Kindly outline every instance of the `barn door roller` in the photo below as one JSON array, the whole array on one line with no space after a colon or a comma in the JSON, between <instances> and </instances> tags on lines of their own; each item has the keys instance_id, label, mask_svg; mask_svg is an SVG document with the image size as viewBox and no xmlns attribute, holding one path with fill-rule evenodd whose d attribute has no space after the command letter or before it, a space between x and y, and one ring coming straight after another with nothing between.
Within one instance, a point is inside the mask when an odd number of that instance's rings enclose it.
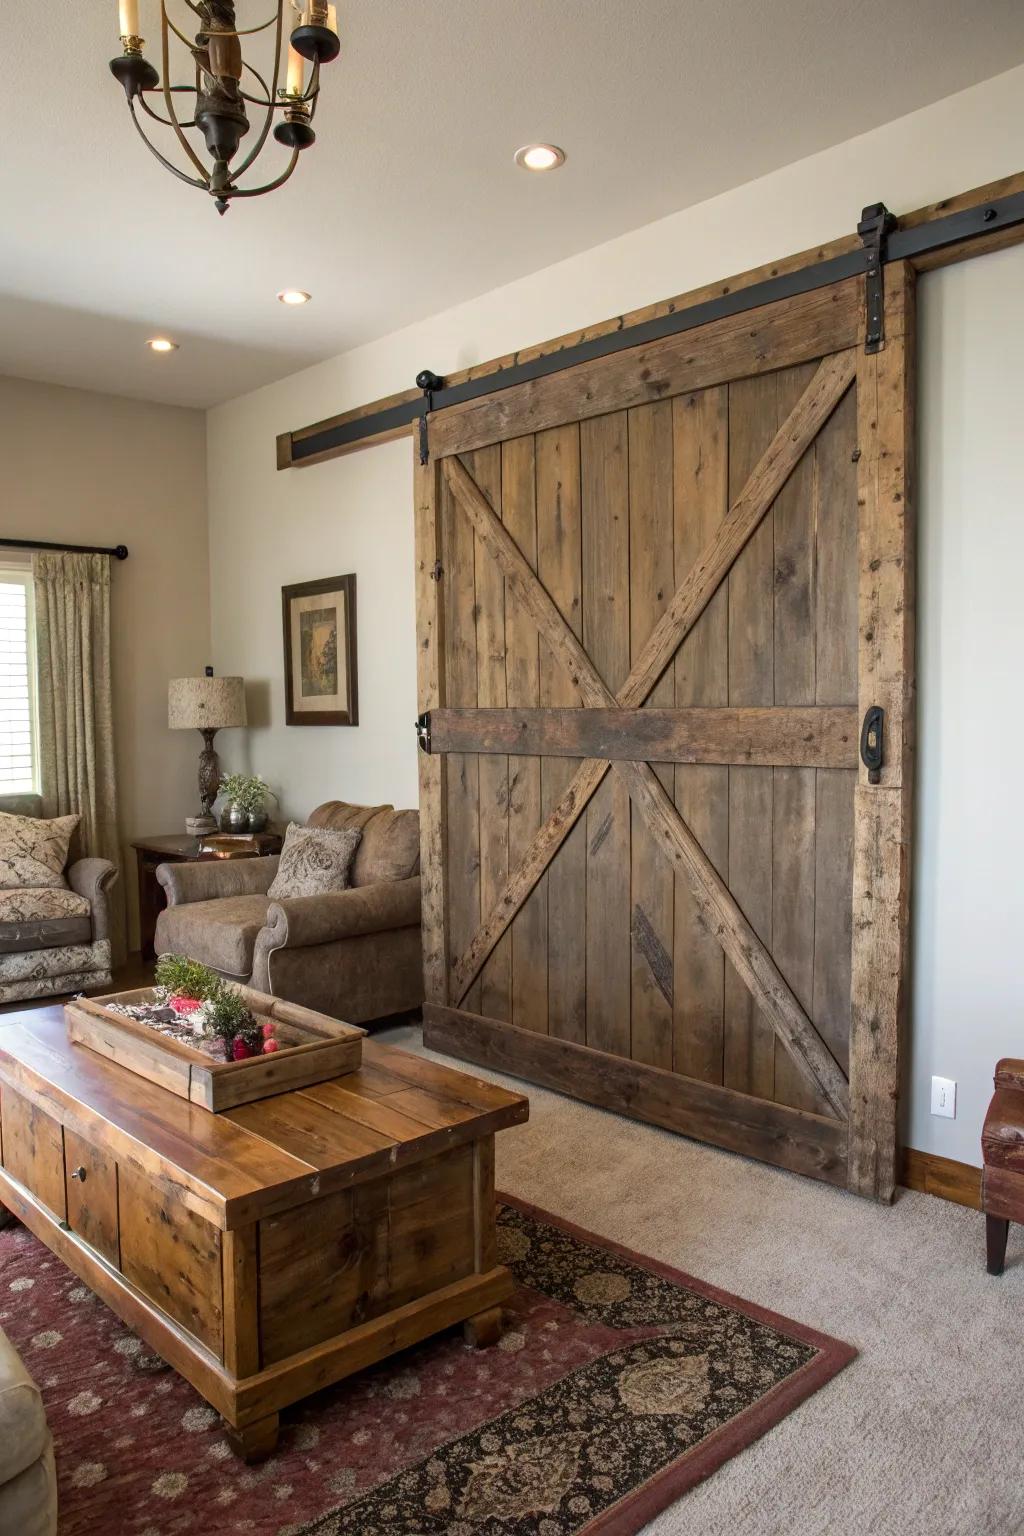
<instances>
[{"instance_id":1,"label":"barn door roller","mask_svg":"<svg viewBox=\"0 0 1024 1536\"><path fill-rule=\"evenodd\" d=\"M865 353L876 353L884 347L884 264L887 258L886 246L889 233L896 227L896 219L882 202L863 208L857 231L865 247L867 256L866 275L866 324Z\"/></svg>"},{"instance_id":2,"label":"barn door roller","mask_svg":"<svg viewBox=\"0 0 1024 1536\"><path fill-rule=\"evenodd\" d=\"M884 711L881 706L872 705L866 711L863 719L860 742L860 753L862 761L868 772L868 781L871 785L880 783L883 760L883 743Z\"/></svg>"}]
</instances>

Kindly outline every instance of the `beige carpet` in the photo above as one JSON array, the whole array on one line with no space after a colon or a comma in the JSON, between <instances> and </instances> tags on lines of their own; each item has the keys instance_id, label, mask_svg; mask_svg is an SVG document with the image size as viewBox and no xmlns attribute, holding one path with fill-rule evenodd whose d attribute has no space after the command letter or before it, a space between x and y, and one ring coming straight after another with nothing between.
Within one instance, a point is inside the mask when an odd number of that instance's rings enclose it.
<instances>
[{"instance_id":1,"label":"beige carpet","mask_svg":"<svg viewBox=\"0 0 1024 1536\"><path fill-rule=\"evenodd\" d=\"M1024 1527L1024 1228L1011 1228L1007 1273L998 1279L985 1275L983 1217L927 1195L904 1192L889 1209L526 1085L531 1101L531 1121L498 1136L498 1186L593 1230L856 1345L861 1356L833 1382L647 1528L655 1536L1017 1536ZM377 1038L418 1049L419 1031L401 1027Z\"/></svg>"}]
</instances>

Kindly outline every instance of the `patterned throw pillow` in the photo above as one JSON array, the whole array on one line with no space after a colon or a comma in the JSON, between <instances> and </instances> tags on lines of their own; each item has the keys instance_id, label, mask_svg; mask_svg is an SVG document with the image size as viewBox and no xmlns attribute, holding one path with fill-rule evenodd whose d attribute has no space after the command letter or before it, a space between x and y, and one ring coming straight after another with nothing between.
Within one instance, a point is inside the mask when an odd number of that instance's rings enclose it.
<instances>
[{"instance_id":1,"label":"patterned throw pillow","mask_svg":"<svg viewBox=\"0 0 1024 1536\"><path fill-rule=\"evenodd\" d=\"M316 895L350 888L352 865L362 834L358 829L335 830L289 823L276 874L267 894L273 899Z\"/></svg>"},{"instance_id":2,"label":"patterned throw pillow","mask_svg":"<svg viewBox=\"0 0 1024 1536\"><path fill-rule=\"evenodd\" d=\"M77 814L48 820L37 818L0 813L0 889L61 888L65 886L64 873L71 838L80 820Z\"/></svg>"}]
</instances>

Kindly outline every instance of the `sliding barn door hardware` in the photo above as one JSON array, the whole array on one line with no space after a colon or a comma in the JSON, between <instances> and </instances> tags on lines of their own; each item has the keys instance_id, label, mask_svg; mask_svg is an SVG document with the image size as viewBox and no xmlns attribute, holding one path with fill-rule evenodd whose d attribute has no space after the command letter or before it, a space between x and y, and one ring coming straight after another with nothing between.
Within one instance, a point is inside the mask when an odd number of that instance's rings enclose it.
<instances>
[{"instance_id":1,"label":"sliding barn door hardware","mask_svg":"<svg viewBox=\"0 0 1024 1536\"><path fill-rule=\"evenodd\" d=\"M419 406L419 463L425 466L429 461L428 415L434 408L433 399L434 393L444 389L446 380L426 368L416 375L416 384L423 394L423 399Z\"/></svg>"},{"instance_id":2,"label":"sliding barn door hardware","mask_svg":"<svg viewBox=\"0 0 1024 1536\"><path fill-rule=\"evenodd\" d=\"M867 341L868 351L881 347L884 316L882 269L891 261L914 260L1000 229L1024 224L1024 191L901 228L882 203L865 209L859 227L863 245L800 267L630 325L623 325L585 340L451 385L427 369L415 378L423 398L407 398L392 406L291 438L289 463L297 464L321 454L380 437L418 423L421 462L428 462L427 414L552 375L582 364L696 329L700 326L866 274L872 287L877 279L878 344L872 345L870 317ZM876 213L885 229L876 227Z\"/></svg>"},{"instance_id":3,"label":"sliding barn door hardware","mask_svg":"<svg viewBox=\"0 0 1024 1536\"><path fill-rule=\"evenodd\" d=\"M431 731L430 712L426 711L417 718L415 725L417 740L420 749L429 755L431 751Z\"/></svg>"},{"instance_id":4,"label":"sliding barn door hardware","mask_svg":"<svg viewBox=\"0 0 1024 1536\"><path fill-rule=\"evenodd\" d=\"M860 741L860 753L862 761L868 772L868 783L876 785L880 783L883 758L884 711L881 706L873 705L866 710L863 720Z\"/></svg>"},{"instance_id":5,"label":"sliding barn door hardware","mask_svg":"<svg viewBox=\"0 0 1024 1536\"><path fill-rule=\"evenodd\" d=\"M866 250L866 322L865 353L876 353L884 347L884 264L887 258L886 248L889 234L896 228L896 220L882 202L864 208L856 230Z\"/></svg>"}]
</instances>

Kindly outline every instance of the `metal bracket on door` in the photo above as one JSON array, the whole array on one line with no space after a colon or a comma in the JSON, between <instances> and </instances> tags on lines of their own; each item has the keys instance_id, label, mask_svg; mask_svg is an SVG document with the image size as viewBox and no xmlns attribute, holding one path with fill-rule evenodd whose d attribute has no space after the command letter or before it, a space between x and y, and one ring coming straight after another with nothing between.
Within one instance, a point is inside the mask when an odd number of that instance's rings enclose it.
<instances>
[{"instance_id":1,"label":"metal bracket on door","mask_svg":"<svg viewBox=\"0 0 1024 1536\"><path fill-rule=\"evenodd\" d=\"M416 375L416 384L423 392L424 397L419 418L419 460L421 465L426 465L429 461L428 416L433 407L433 393L445 388L445 380L427 368Z\"/></svg>"},{"instance_id":2,"label":"metal bracket on door","mask_svg":"<svg viewBox=\"0 0 1024 1536\"><path fill-rule=\"evenodd\" d=\"M873 705L868 708L863 719L860 741L860 753L862 761L868 772L868 783L873 784L880 784L883 756L884 711L881 706Z\"/></svg>"},{"instance_id":3,"label":"metal bracket on door","mask_svg":"<svg viewBox=\"0 0 1024 1536\"><path fill-rule=\"evenodd\" d=\"M886 258L886 244L889 233L896 227L897 221L882 202L864 208L856 230L867 251L866 282L866 320L865 353L876 353L884 347L884 265Z\"/></svg>"},{"instance_id":4,"label":"metal bracket on door","mask_svg":"<svg viewBox=\"0 0 1024 1536\"><path fill-rule=\"evenodd\" d=\"M420 749L427 754L431 754L431 737L430 712L426 711L419 716L415 723L418 744Z\"/></svg>"}]
</instances>

